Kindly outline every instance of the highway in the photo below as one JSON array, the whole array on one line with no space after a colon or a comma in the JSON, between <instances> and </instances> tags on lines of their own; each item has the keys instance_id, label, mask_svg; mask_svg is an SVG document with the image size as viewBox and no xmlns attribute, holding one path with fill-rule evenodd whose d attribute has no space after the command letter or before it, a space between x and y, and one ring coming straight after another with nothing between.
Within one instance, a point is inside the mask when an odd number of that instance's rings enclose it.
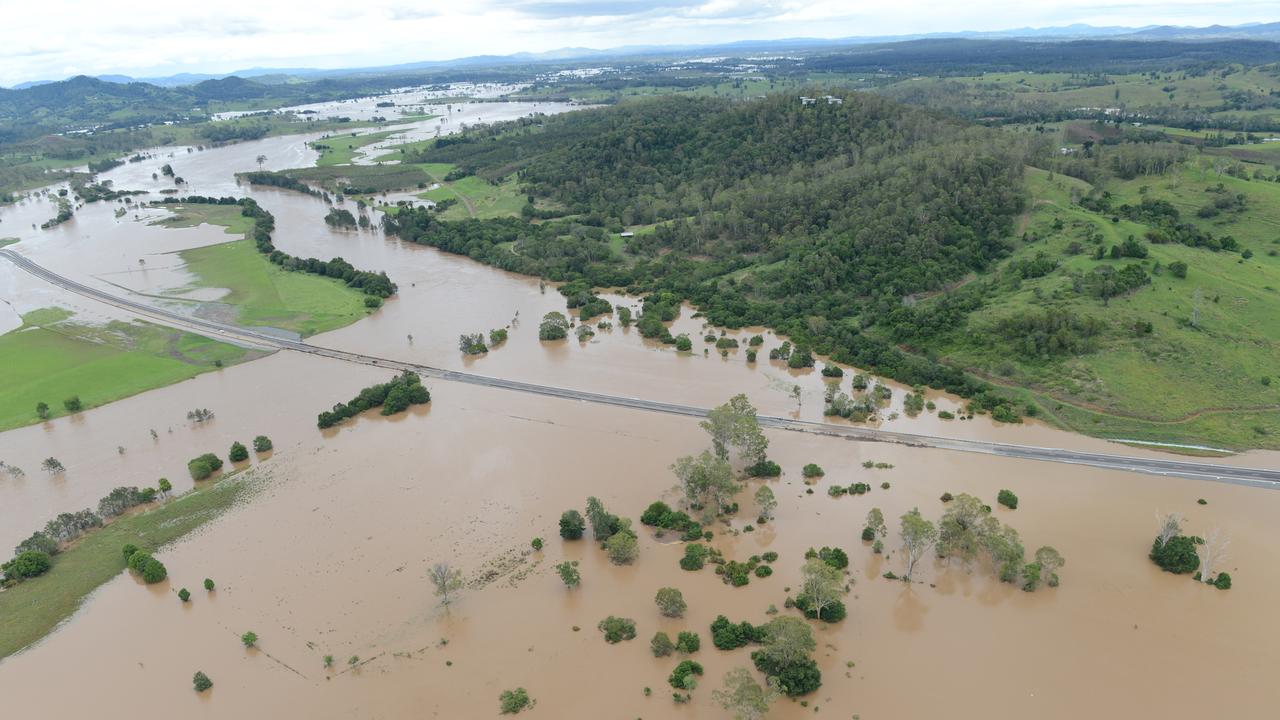
<instances>
[{"instance_id":1,"label":"highway","mask_svg":"<svg viewBox=\"0 0 1280 720\"><path fill-rule=\"evenodd\" d=\"M575 401L698 418L706 415L706 408L536 384L445 369L324 347L184 315L133 301L63 277L9 249L0 249L0 255L21 269L57 287L166 324L222 340L260 349L281 349L399 371L408 370L425 377ZM1280 489L1280 469L1241 467L1190 460L1140 457L897 432L760 415L763 427L862 441L889 442L917 447L949 450L1167 476L1231 483L1246 486Z\"/></svg>"}]
</instances>

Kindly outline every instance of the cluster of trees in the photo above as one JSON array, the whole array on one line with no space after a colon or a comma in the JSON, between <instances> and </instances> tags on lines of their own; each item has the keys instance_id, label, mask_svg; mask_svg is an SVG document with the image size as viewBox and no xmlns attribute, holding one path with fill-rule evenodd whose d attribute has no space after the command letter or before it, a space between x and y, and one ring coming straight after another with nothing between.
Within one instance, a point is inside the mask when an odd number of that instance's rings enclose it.
<instances>
[{"instance_id":1,"label":"cluster of trees","mask_svg":"<svg viewBox=\"0 0 1280 720\"><path fill-rule=\"evenodd\" d=\"M1191 536L1183 534L1183 518L1175 512L1157 516L1160 524L1159 531L1153 542L1149 557L1161 569L1176 574L1194 573L1194 580L1213 585L1219 589L1230 589L1232 582L1231 574L1217 569L1225 560L1230 541L1216 528L1202 536Z\"/></svg>"},{"instance_id":2,"label":"cluster of trees","mask_svg":"<svg viewBox=\"0 0 1280 720\"><path fill-rule=\"evenodd\" d=\"M220 457L213 453L206 453L192 459L188 463L188 469L192 479L198 481L207 479L222 468L223 462Z\"/></svg>"},{"instance_id":3,"label":"cluster of trees","mask_svg":"<svg viewBox=\"0 0 1280 720\"><path fill-rule=\"evenodd\" d=\"M332 409L319 414L317 424L320 429L325 429L367 410L376 407L382 407L381 414L385 416L402 412L412 405L430 403L430 393L421 383L420 377L414 373L406 371L386 383L377 384L365 388L351 401L334 405Z\"/></svg>"},{"instance_id":4,"label":"cluster of trees","mask_svg":"<svg viewBox=\"0 0 1280 720\"><path fill-rule=\"evenodd\" d=\"M474 355L483 354L488 352L488 348L484 340L484 335L481 333L464 333L459 336L459 350L465 354L470 355Z\"/></svg>"},{"instance_id":5,"label":"cluster of trees","mask_svg":"<svg viewBox=\"0 0 1280 720\"><path fill-rule=\"evenodd\" d=\"M151 584L161 582L167 578L167 568L149 553L131 544L127 544L121 549L128 569L139 574L146 583Z\"/></svg>"},{"instance_id":6,"label":"cluster of trees","mask_svg":"<svg viewBox=\"0 0 1280 720\"><path fill-rule=\"evenodd\" d=\"M565 511L561 516L559 523L560 536L567 540L581 539L589 523L593 538L600 543L612 562L620 565L633 563L639 556L638 538L631 526L631 521L608 512L600 500L593 496L586 499L585 517L576 510Z\"/></svg>"},{"instance_id":7,"label":"cluster of trees","mask_svg":"<svg viewBox=\"0 0 1280 720\"><path fill-rule=\"evenodd\" d=\"M751 655L754 664L780 692L790 697L797 697L814 691L821 686L821 674L810 655L816 648L812 630L805 620L792 616L775 617L764 625L755 626L748 622L732 623L722 614L710 625L713 644L720 650L730 650L756 643L762 647Z\"/></svg>"},{"instance_id":8,"label":"cluster of trees","mask_svg":"<svg viewBox=\"0 0 1280 720\"><path fill-rule=\"evenodd\" d=\"M358 270L339 256L327 261L311 258L298 258L276 249L271 238L274 227L274 216L250 198L189 196L184 198L168 198L158 202L162 204L198 204L241 205L241 215L253 219L254 225L252 234L258 251L267 256L271 262L286 270L304 272L342 280L348 286L362 291L366 294L384 299L394 294L397 288L384 272Z\"/></svg>"},{"instance_id":9,"label":"cluster of trees","mask_svg":"<svg viewBox=\"0 0 1280 720\"><path fill-rule=\"evenodd\" d=\"M664 293L695 302L712 323L723 326L768 325L794 338L805 349L897 379L983 398L984 405L1010 404L984 383L956 369L902 350L881 334L864 332L900 306L904 295L939 289L960 276L983 269L1007 252L1002 242L1022 205L1020 152L984 130L868 95L842 94L843 105L801 106L796 95L777 95L749 103L678 97L540 119L537 132L516 124L428 150L421 159L457 163L481 174L517 172L526 192L568 207L578 219L534 224L518 218L448 222L422 208L385 217L387 232L507 269L597 287L622 286L633 292ZM659 222L655 232L631 239L625 260L609 248L603 227ZM659 319L641 319L641 334L675 343Z\"/></svg>"},{"instance_id":10,"label":"cluster of trees","mask_svg":"<svg viewBox=\"0 0 1280 720\"><path fill-rule=\"evenodd\" d=\"M354 215L346 208L330 208L324 219L325 223L331 227L349 229L353 229L357 227L357 221Z\"/></svg>"},{"instance_id":11,"label":"cluster of trees","mask_svg":"<svg viewBox=\"0 0 1280 720\"><path fill-rule=\"evenodd\" d=\"M980 557L985 558L1001 581L1020 584L1024 591L1035 591L1042 582L1054 588L1059 584L1058 571L1066 562L1057 550L1047 545L1037 549L1032 562L1027 562L1025 549L1016 530L991 515L991 508L972 495L960 494L950 499L942 517L936 525L923 517L916 508L903 515L901 521L905 569L902 579L910 581L917 563L929 549L934 548L939 559L958 562L967 569ZM1006 490L1005 504L1016 508L1017 498Z\"/></svg>"}]
</instances>

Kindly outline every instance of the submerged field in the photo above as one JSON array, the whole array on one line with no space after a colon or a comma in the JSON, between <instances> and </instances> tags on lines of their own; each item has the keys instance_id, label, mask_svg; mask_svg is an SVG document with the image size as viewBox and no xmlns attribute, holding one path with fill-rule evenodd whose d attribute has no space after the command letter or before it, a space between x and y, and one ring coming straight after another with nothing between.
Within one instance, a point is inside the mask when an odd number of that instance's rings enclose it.
<instances>
[{"instance_id":1,"label":"submerged field","mask_svg":"<svg viewBox=\"0 0 1280 720\"><path fill-rule=\"evenodd\" d=\"M38 403L46 402L50 418L68 414L63 401L76 395L87 409L239 362L254 356L241 348L190 333L139 321L91 325L73 321L71 314L56 307L25 314L23 327L0 336L0 366L4 366L6 381L0 389L0 431L40 421L35 409Z\"/></svg>"}]
</instances>

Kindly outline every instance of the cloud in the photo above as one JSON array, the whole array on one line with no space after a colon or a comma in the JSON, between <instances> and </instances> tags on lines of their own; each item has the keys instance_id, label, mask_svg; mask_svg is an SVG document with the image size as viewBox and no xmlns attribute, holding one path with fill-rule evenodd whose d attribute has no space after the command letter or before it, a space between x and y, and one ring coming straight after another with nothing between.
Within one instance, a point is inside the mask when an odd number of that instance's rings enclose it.
<instances>
[{"instance_id":1,"label":"cloud","mask_svg":"<svg viewBox=\"0 0 1280 720\"><path fill-rule=\"evenodd\" d=\"M617 0L473 0L429 4L413 0L222 0L211 6L169 0L125 0L115 3L94 3L83 0L41 0L9 14L0 26L0 85L79 74L126 74L141 78L184 72L222 73L250 67L352 67L586 46L599 48L643 44L700 44L803 36L822 37L1000 29L1085 22L1096 25L1227 24L1276 20L1275 0L1138 0L1069 2L1065 0L970 0L964 4L924 0Z\"/></svg>"}]
</instances>

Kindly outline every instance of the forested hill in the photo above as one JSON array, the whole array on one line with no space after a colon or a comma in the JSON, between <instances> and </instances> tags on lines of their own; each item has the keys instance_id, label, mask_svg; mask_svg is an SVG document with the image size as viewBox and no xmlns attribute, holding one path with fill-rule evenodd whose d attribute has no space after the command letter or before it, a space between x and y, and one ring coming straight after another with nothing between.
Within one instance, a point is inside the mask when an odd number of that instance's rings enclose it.
<instances>
[{"instance_id":1,"label":"forested hill","mask_svg":"<svg viewBox=\"0 0 1280 720\"><path fill-rule=\"evenodd\" d=\"M604 286L663 291L694 300L715 323L732 326L767 323L816 349L906 380L958 387L967 383L954 371L911 357L862 334L860 330L901 305L903 296L942 288L1004 255L1013 220L1024 204L1021 151L1004 135L876 96L841 91L830 101L813 89L814 103L802 103L801 93L779 94L748 102L688 97L671 97L496 126L445 139L412 160L449 163L493 181L516 172L524 190L539 201L525 208L525 219L442 221L426 210L404 211L386 221L390 232L517 271ZM625 226L639 230L620 253L606 241Z\"/></svg>"}]
</instances>

